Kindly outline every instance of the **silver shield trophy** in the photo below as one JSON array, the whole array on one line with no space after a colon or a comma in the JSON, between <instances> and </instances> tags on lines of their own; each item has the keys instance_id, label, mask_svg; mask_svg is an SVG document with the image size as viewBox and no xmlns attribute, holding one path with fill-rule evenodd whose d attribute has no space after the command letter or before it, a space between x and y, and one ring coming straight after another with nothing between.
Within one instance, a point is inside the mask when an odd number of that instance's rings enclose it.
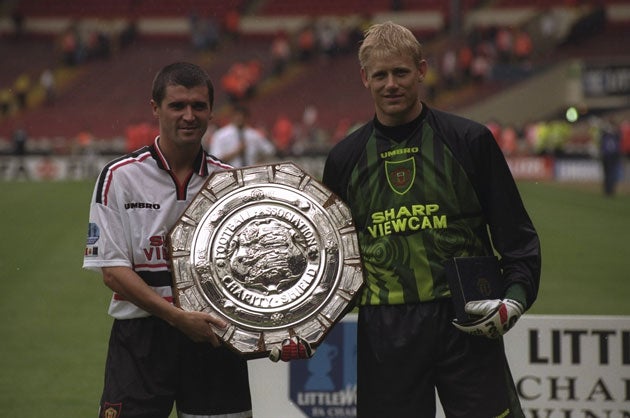
<instances>
[{"instance_id":1,"label":"silver shield trophy","mask_svg":"<svg viewBox=\"0 0 630 418\"><path fill-rule=\"evenodd\" d=\"M314 347L321 343L328 331L350 307L364 281L357 239L349 209L338 197L292 162L271 165L257 166L213 173L169 233L169 246L174 284L174 294L177 305L185 310L206 312L224 318L230 325L225 329L213 328L218 336L231 348L247 358L266 357L273 347L279 347L284 339L297 335L306 340Z\"/></svg>"}]
</instances>

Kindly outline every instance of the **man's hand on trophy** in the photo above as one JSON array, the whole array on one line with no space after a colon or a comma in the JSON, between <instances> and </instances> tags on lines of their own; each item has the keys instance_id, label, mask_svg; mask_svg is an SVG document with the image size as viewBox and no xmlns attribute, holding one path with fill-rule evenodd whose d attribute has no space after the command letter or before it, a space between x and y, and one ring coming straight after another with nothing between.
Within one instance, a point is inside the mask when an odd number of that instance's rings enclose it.
<instances>
[{"instance_id":1,"label":"man's hand on trophy","mask_svg":"<svg viewBox=\"0 0 630 418\"><path fill-rule=\"evenodd\" d=\"M311 358L314 355L315 351L307 341L297 336L295 336L282 341L281 348L275 347L272 348L269 355L270 360L274 362L281 360L287 362L292 360L305 359Z\"/></svg>"}]
</instances>

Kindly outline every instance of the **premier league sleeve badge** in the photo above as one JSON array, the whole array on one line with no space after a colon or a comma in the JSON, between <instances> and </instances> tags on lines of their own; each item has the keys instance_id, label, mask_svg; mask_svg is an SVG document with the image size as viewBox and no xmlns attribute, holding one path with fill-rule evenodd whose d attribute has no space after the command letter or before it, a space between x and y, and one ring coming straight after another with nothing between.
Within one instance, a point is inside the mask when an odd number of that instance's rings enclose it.
<instances>
[{"instance_id":1,"label":"premier league sleeve badge","mask_svg":"<svg viewBox=\"0 0 630 418\"><path fill-rule=\"evenodd\" d=\"M273 347L279 347L284 339L297 335L316 347L321 343L329 330L347 312L363 283L363 275L356 233L348 207L323 185L291 162L271 165L255 166L213 173L169 233L169 248L172 265L174 296L177 305L185 310L207 312L222 318L230 324L226 329L215 328L216 334L231 348L247 358L266 357Z\"/></svg>"}]
</instances>

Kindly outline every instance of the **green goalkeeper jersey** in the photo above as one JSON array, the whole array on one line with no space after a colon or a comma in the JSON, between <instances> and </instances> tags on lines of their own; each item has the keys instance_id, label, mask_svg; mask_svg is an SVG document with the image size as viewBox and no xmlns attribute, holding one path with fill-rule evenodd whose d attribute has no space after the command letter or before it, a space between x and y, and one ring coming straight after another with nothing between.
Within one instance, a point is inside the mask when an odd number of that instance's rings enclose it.
<instances>
[{"instance_id":1,"label":"green goalkeeper jersey","mask_svg":"<svg viewBox=\"0 0 630 418\"><path fill-rule=\"evenodd\" d=\"M487 140L483 126L461 118L449 120L453 126L446 125L441 117L449 114L429 110L425 109L418 119L403 127L389 128L372 121L337 145L328 156L323 181L349 205L356 226L365 272L365 285L359 299L360 305L398 304L428 301L451 296L443 269L445 261L451 257L489 255L493 253L488 227L496 232L497 250L502 254L507 285L516 282L523 284L529 295L536 296L540 266L538 239L526 213L504 159ZM506 227L515 233L514 239L533 240L531 252L513 260ZM510 213L500 213L505 205L512 209ZM488 185L485 181L488 175L499 176L500 180L488 178ZM476 152L485 161L475 161ZM485 156L484 146L491 150ZM495 185L503 190L491 190Z\"/></svg>"}]
</instances>

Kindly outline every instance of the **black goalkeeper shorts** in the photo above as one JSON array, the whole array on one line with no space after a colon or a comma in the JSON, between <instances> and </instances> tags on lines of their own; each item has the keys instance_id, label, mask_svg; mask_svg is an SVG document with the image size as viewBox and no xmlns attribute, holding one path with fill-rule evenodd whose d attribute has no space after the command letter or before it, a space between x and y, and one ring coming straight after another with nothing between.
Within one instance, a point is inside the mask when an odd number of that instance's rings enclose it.
<instances>
[{"instance_id":1,"label":"black goalkeeper shorts","mask_svg":"<svg viewBox=\"0 0 630 418\"><path fill-rule=\"evenodd\" d=\"M247 365L241 357L224 347L214 348L208 343L194 343L178 330L157 317L123 320L115 320L111 332L105 374L105 383L101 401L99 417L132 418L168 418L175 402L179 411L187 417L220 415L231 418L246 418L251 416L251 403Z\"/></svg>"},{"instance_id":2,"label":"black goalkeeper shorts","mask_svg":"<svg viewBox=\"0 0 630 418\"><path fill-rule=\"evenodd\" d=\"M456 329L450 322L454 316L451 301L447 299L441 301L404 305L372 306L361 307L358 315L357 418L379 418L386 417L409 418L421 418L434 417L436 413L436 388L446 417L484 418L501 417L524 417L505 355L502 338L494 340L478 336L471 336Z\"/></svg>"}]
</instances>

